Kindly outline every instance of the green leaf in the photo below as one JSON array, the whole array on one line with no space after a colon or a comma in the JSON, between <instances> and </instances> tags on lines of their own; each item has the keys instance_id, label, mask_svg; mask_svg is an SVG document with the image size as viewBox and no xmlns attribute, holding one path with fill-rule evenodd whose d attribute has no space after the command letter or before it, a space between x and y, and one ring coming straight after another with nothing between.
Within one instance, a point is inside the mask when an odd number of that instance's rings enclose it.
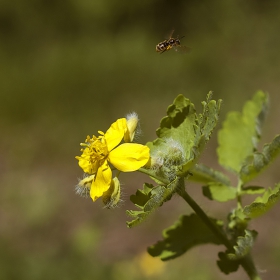
<instances>
[{"instance_id":1,"label":"green leaf","mask_svg":"<svg viewBox=\"0 0 280 280\"><path fill-rule=\"evenodd\" d=\"M246 256L250 251L253 246L254 240L256 237L258 232L254 231L245 230L245 236L239 236L237 239L237 244L234 248L235 253L230 253L227 255L230 260L238 260Z\"/></svg>"},{"instance_id":2,"label":"green leaf","mask_svg":"<svg viewBox=\"0 0 280 280\"><path fill-rule=\"evenodd\" d=\"M242 196L244 194L248 194L252 195L257 194L261 194L265 192L265 188L264 187L256 186L249 186L242 188L242 193L241 191Z\"/></svg>"},{"instance_id":3,"label":"green leaf","mask_svg":"<svg viewBox=\"0 0 280 280\"><path fill-rule=\"evenodd\" d=\"M229 186L223 185L222 183L218 183L212 182L208 184L209 185L203 187L203 194L211 200L215 200L221 202L229 201L230 200L235 199L237 195L236 188Z\"/></svg>"},{"instance_id":4,"label":"green leaf","mask_svg":"<svg viewBox=\"0 0 280 280\"><path fill-rule=\"evenodd\" d=\"M247 206L245 206L243 212L247 217L252 218L256 218L270 210L270 208L276 204L280 198L280 183L279 183L273 188L275 189L270 189L270 188L264 193L262 197L259 197L255 199L255 201L251 204Z\"/></svg>"},{"instance_id":5,"label":"green leaf","mask_svg":"<svg viewBox=\"0 0 280 280\"><path fill-rule=\"evenodd\" d=\"M135 195L131 195L130 199L135 205L139 209L141 209L137 211L133 210L126 210L127 215L134 219L128 223L127 221L127 226L130 228L135 226L139 224L145 220L151 213L159 207L166 201L170 199L172 195L180 186L179 180L177 177L175 180L166 186L157 186L155 187L151 184L144 183L143 191L138 189Z\"/></svg>"},{"instance_id":6,"label":"green leaf","mask_svg":"<svg viewBox=\"0 0 280 280\"><path fill-rule=\"evenodd\" d=\"M262 171L266 169L269 165L280 153L280 135L277 135L273 140L271 143L267 144L264 145L262 153L256 152L250 157L248 159L245 165L242 166L240 173L240 177L244 184L245 183L249 181L250 181L260 174Z\"/></svg>"},{"instance_id":7,"label":"green leaf","mask_svg":"<svg viewBox=\"0 0 280 280\"><path fill-rule=\"evenodd\" d=\"M207 98L205 103L205 101L202 102L203 110L202 114L199 114L200 125L201 132L207 142L209 140L213 131L217 124L219 117L222 100L218 100L217 103L215 100L211 100L213 95L211 91L207 94Z\"/></svg>"},{"instance_id":8,"label":"green leaf","mask_svg":"<svg viewBox=\"0 0 280 280\"><path fill-rule=\"evenodd\" d=\"M150 199L151 191L153 190L154 186L151 184L145 183L143 187L143 190L137 190L135 195L131 195L130 198L131 202L133 202L138 208L142 208L148 201Z\"/></svg>"},{"instance_id":9,"label":"green leaf","mask_svg":"<svg viewBox=\"0 0 280 280\"><path fill-rule=\"evenodd\" d=\"M240 262L239 261L231 260L228 258L227 253L221 252L220 251L218 255L219 257L219 261L218 259L217 264L221 271L226 274L237 271L240 264Z\"/></svg>"},{"instance_id":10,"label":"green leaf","mask_svg":"<svg viewBox=\"0 0 280 280\"><path fill-rule=\"evenodd\" d=\"M146 143L150 147L152 162L158 166L153 169L157 169L157 177L161 177L167 179L174 179L174 176L169 176L173 173L180 177L184 177L188 176L188 170L194 165L201 153L206 143L210 138L212 132L217 123L220 110L221 101L211 100L212 93L208 93L206 101L202 102L203 108L203 112L197 116L194 104L182 95L180 95L174 100L173 104L168 107L167 112L167 116L161 120L160 127L156 130L158 138L152 142ZM151 178L153 179L158 183L157 179ZM180 159L179 154L182 155Z\"/></svg>"},{"instance_id":11,"label":"green leaf","mask_svg":"<svg viewBox=\"0 0 280 280\"><path fill-rule=\"evenodd\" d=\"M219 116L221 104L222 100L214 101L216 100L211 100L212 96L212 92L210 91L207 95L206 101L202 102L203 109L202 113L198 115L197 125L194 126L195 132L195 138L194 145L192 149L194 154L194 158L197 160L204 148L206 143L208 142L210 138L213 131L217 124Z\"/></svg>"},{"instance_id":12,"label":"green leaf","mask_svg":"<svg viewBox=\"0 0 280 280\"><path fill-rule=\"evenodd\" d=\"M181 216L179 220L172 226L164 230L163 233L164 240L158 242L154 245L148 248L149 254L154 257L159 257L164 261L175 258L183 254L193 247L202 244L210 243L217 244L221 244L220 240L215 236L212 232L202 221L197 215L193 214L189 216ZM217 226L222 227L221 222L214 219L211 219Z\"/></svg>"},{"instance_id":13,"label":"green leaf","mask_svg":"<svg viewBox=\"0 0 280 280\"><path fill-rule=\"evenodd\" d=\"M222 173L218 171L206 166L202 164L196 164L190 171L192 174L192 176L189 176L189 180L197 182L205 183L214 182L221 183L225 185L230 186L230 181L228 177Z\"/></svg>"},{"instance_id":14,"label":"green leaf","mask_svg":"<svg viewBox=\"0 0 280 280\"><path fill-rule=\"evenodd\" d=\"M158 137L162 139L170 138L170 137L174 140L179 142L182 146L185 152L186 159L190 158L191 148L194 144L195 135L194 128L195 123L196 125L197 119L196 112L194 104L191 101L180 94L174 101L173 104L168 107L167 112L167 116L162 119L160 125L156 132ZM154 145L161 144L163 142L153 142Z\"/></svg>"},{"instance_id":15,"label":"green leaf","mask_svg":"<svg viewBox=\"0 0 280 280\"><path fill-rule=\"evenodd\" d=\"M217 261L217 265L219 266L220 270L226 274L228 274L237 270L240 264L240 260L246 256L250 251L253 245L255 239L257 235L257 231L253 231L245 230L245 235L243 236L238 236L237 239L237 245L234 246L234 253L231 253L227 250L225 253L223 252L218 253L220 260Z\"/></svg>"},{"instance_id":16,"label":"green leaf","mask_svg":"<svg viewBox=\"0 0 280 280\"><path fill-rule=\"evenodd\" d=\"M230 170L238 173L247 157L253 153L256 148L257 143L260 137L262 123L267 110L268 98L266 94L259 90L254 96L253 99L245 103L242 113L233 111L234 112L229 112L218 135L218 140L219 146L217 150L220 165L221 165Z\"/></svg>"}]
</instances>

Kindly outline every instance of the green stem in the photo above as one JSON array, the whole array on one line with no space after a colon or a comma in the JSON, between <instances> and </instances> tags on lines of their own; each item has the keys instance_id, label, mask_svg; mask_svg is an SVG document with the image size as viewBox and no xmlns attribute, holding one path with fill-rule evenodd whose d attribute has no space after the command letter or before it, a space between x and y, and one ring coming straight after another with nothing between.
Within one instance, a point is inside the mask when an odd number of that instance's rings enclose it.
<instances>
[{"instance_id":1,"label":"green stem","mask_svg":"<svg viewBox=\"0 0 280 280\"><path fill-rule=\"evenodd\" d=\"M170 183L169 180L166 179L156 175L154 171L150 169L140 168L136 171L138 171L147 175L151 177L152 177L158 181L159 181L164 185L168 185Z\"/></svg>"},{"instance_id":2,"label":"green stem","mask_svg":"<svg viewBox=\"0 0 280 280\"><path fill-rule=\"evenodd\" d=\"M180 193L179 191L178 193L190 206L194 211L210 229L221 241L228 249L232 249L232 245L230 241L228 240L226 236L209 218L206 214L200 207L189 195L185 190L180 189Z\"/></svg>"},{"instance_id":3,"label":"green stem","mask_svg":"<svg viewBox=\"0 0 280 280\"><path fill-rule=\"evenodd\" d=\"M240 180L238 181L237 190L237 209L242 209L242 201L241 196L242 186L243 182Z\"/></svg>"},{"instance_id":4,"label":"green stem","mask_svg":"<svg viewBox=\"0 0 280 280\"><path fill-rule=\"evenodd\" d=\"M195 212L209 228L221 241L226 247L229 251L234 251L233 246L233 245L227 237L225 233L218 228L209 218L206 214L200 207L189 195L182 187L178 193L190 206ZM250 255L248 255L242 259L241 258L240 263L244 269L247 273L251 280L261 280L261 279L258 274L252 259Z\"/></svg>"},{"instance_id":5,"label":"green stem","mask_svg":"<svg viewBox=\"0 0 280 280\"><path fill-rule=\"evenodd\" d=\"M251 280L261 280L261 277L259 276L254 263L250 254L244 257L244 258L240 260L240 262L242 266L247 273Z\"/></svg>"}]
</instances>

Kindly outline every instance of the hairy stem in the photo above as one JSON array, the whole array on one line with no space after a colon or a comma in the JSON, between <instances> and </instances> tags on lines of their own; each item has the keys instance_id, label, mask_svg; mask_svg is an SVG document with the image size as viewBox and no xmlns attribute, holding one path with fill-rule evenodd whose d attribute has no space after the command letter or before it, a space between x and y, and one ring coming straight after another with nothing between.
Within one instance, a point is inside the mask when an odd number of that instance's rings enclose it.
<instances>
[{"instance_id":1,"label":"hairy stem","mask_svg":"<svg viewBox=\"0 0 280 280\"><path fill-rule=\"evenodd\" d=\"M159 176L157 176L153 170L144 168L140 168L136 171L138 171L147 175L151 177L152 177L158 181L159 181L163 184L161 185L168 185L170 183L169 180L168 180L165 178L163 178Z\"/></svg>"}]
</instances>

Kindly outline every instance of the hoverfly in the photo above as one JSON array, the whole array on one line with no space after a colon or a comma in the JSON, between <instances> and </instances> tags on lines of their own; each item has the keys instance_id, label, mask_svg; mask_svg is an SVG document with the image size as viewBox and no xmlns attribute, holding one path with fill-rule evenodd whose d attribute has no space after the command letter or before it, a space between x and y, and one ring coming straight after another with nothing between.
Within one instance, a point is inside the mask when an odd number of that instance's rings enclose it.
<instances>
[{"instance_id":1,"label":"hoverfly","mask_svg":"<svg viewBox=\"0 0 280 280\"><path fill-rule=\"evenodd\" d=\"M170 36L170 38L163 41L156 45L156 51L160 53L162 53L166 51L171 50L172 48L176 51L184 53L188 52L190 49L189 47L183 46L181 44L180 38L181 40L184 36L179 38L179 36L176 38L174 38L172 37L174 30L173 30Z\"/></svg>"}]
</instances>

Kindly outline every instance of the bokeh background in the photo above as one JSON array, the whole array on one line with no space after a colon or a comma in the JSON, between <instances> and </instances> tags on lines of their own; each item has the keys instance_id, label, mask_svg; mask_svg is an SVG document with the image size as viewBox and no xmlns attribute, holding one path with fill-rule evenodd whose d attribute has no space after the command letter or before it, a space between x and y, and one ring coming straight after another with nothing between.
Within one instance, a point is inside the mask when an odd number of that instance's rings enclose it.
<instances>
[{"instance_id":1,"label":"bokeh background","mask_svg":"<svg viewBox=\"0 0 280 280\"><path fill-rule=\"evenodd\" d=\"M280 62L280 2L276 0L181 1L51 0L1 0L0 5L0 158L0 279L61 279L113 279L206 279L248 279L243 271L227 276L220 273L216 266L217 252L224 248L210 245L194 248L182 257L166 263L148 257L145 253L146 247L161 239L161 230L172 224L182 213L187 214L192 211L177 196L162 207L144 224L134 229L127 229L125 209L134 209L128 197L148 179L137 173L121 175L125 199L122 207L112 210L101 209L103 204L75 196L74 187L82 173L74 157L80 154L79 144L89 134L96 134L97 130L106 130L113 121L134 110L140 115L143 134L140 140L142 144L155 138L155 131L168 106L178 94L182 93L196 104L198 108L209 90L214 90L214 98L224 100L221 116L222 121L228 110L241 110L243 103L253 95L256 90L262 89L270 94L271 103L269 116L265 125L263 143L271 141L274 135L280 132L279 118ZM251 225L260 232L253 253L263 279L280 279L280 234L278 205L265 217L260 218ZM174 28L176 35L184 36L182 44L191 47L192 51L186 56L172 51L161 54L155 53L155 45L166 38ZM234 204L217 204L202 197L200 185L189 185L188 190L207 212L223 219ZM259 185L271 186L280 181L279 160L254 182ZM215 152L217 141L214 135L201 161L220 170Z\"/></svg>"}]
</instances>

